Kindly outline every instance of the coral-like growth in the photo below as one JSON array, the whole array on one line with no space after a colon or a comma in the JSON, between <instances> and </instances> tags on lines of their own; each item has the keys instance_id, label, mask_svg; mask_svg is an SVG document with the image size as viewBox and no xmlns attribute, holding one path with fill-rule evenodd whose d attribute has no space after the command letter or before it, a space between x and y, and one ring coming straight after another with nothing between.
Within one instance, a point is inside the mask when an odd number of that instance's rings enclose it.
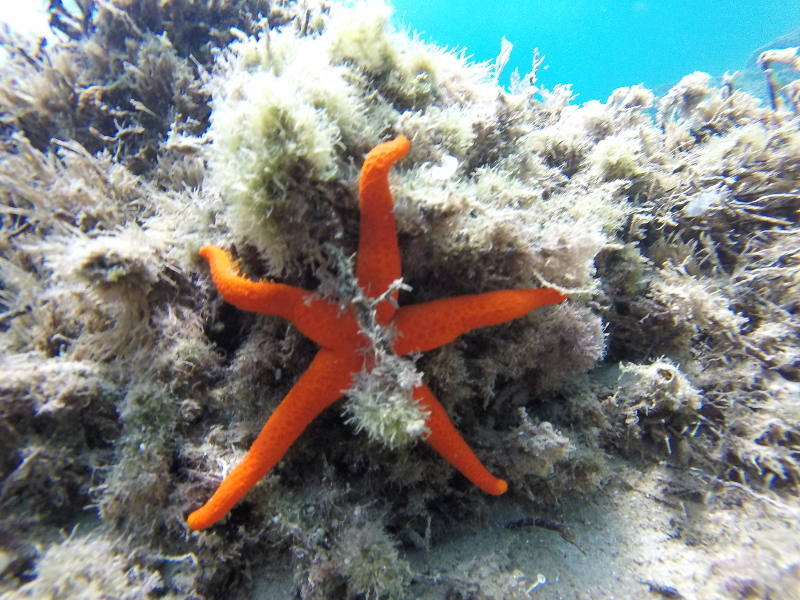
<instances>
[{"instance_id":1,"label":"coral-like growth","mask_svg":"<svg viewBox=\"0 0 800 600\"><path fill-rule=\"evenodd\" d=\"M45 600L66 600L74 598L93 598L112 597L124 600L135 600L159 595L163 588L163 580L158 572L136 564L124 554L124 548L115 548L113 544L103 539L78 537L74 535L61 542L50 546L36 563L36 578L17 589L2 596L10 600L19 600L29 598L37 598Z\"/></svg>"},{"instance_id":2,"label":"coral-like growth","mask_svg":"<svg viewBox=\"0 0 800 600\"><path fill-rule=\"evenodd\" d=\"M178 409L171 397L153 386L131 386L120 407L121 434L115 445L115 459L101 485L92 490L103 519L122 529L141 528L153 514L164 510L170 489L169 473L172 444L168 436L174 429ZM151 525L155 531L162 526L154 521Z\"/></svg>"},{"instance_id":3,"label":"coral-like growth","mask_svg":"<svg viewBox=\"0 0 800 600\"><path fill-rule=\"evenodd\" d=\"M520 480L529 475L545 478L552 475L556 464L567 459L570 451L570 441L548 422L536 423L532 421L521 407L520 412L522 423L517 430L512 432L510 438L515 448L516 452L511 455L511 464L508 471L514 474L516 479Z\"/></svg>"},{"instance_id":4,"label":"coral-like growth","mask_svg":"<svg viewBox=\"0 0 800 600\"><path fill-rule=\"evenodd\" d=\"M412 363L394 355L383 355L370 373L362 372L348 391L348 401L344 412L349 416L348 422L353 424L357 432L364 430L371 439L393 448L404 446L423 437L429 432L425 424L428 415L413 398L413 390L422 384L421 374L415 370Z\"/></svg>"},{"instance_id":5,"label":"coral-like growth","mask_svg":"<svg viewBox=\"0 0 800 600\"><path fill-rule=\"evenodd\" d=\"M615 431L621 434L621 442L627 449L634 440L640 440L645 433L655 442L661 444L668 454L676 454L681 463L688 464L690 458L689 439L700 427L699 411L702 405L702 396L675 364L665 360L660 360L648 365L622 364L621 369L620 386L613 396L606 401L606 411L616 422Z\"/></svg>"},{"instance_id":6,"label":"coral-like growth","mask_svg":"<svg viewBox=\"0 0 800 600\"><path fill-rule=\"evenodd\" d=\"M337 549L341 562L341 571L347 580L349 588L353 594L363 595L364 599L395 598L405 597L404 586L409 582L410 570L406 561L400 558L394 543L384 530L379 521L367 521L363 523L356 523L345 529L339 534Z\"/></svg>"}]
</instances>

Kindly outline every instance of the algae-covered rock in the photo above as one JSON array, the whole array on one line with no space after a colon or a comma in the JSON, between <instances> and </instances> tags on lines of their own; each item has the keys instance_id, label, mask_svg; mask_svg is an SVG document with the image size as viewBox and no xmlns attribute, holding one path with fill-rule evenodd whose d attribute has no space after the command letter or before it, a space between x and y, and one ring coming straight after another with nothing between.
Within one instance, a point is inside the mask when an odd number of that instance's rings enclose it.
<instances>
[{"instance_id":1,"label":"algae-covered rock","mask_svg":"<svg viewBox=\"0 0 800 600\"><path fill-rule=\"evenodd\" d=\"M791 73L798 60L785 49L762 60L772 97L766 103L738 89L734 75L717 87L706 73L688 74L660 99L641 86L617 89L605 102L575 103L569 86L537 86L538 53L531 73L498 86L510 44L493 65L476 63L391 26L391 9L383 3L300 2L80 1L72 8L51 0L52 24L70 39L45 46L0 33L9 57L0 67L0 591L11 598L85 593L118 597L248 597L285 576L284 594L305 598L398 598L437 593L485 598L531 596L542 580L479 548L440 573L408 558L438 545L449 523L486 528L488 540L510 549L510 533L498 526L507 511L546 511L619 480L620 467L642 473L659 463L693 476L705 498L745 490L793 503L800 478L800 245L800 121ZM354 273L359 221L358 177L365 154L375 145L403 133L412 146L390 175L402 265L399 305L498 290L551 287L571 296L567 302L535 311L510 323L473 331L424 356L397 357L389 350L393 334L364 318L359 324L380 351L377 368L357 374L344 402L320 414L270 473L219 524L201 533L188 531L185 519L241 460L268 417L305 370L318 348L284 320L238 310L221 300L197 251L207 243L230 249L248 279L271 278L368 313ZM426 447L426 415L410 393L422 380L431 387L470 446L491 471L509 480L508 505L486 496Z\"/></svg>"}]
</instances>

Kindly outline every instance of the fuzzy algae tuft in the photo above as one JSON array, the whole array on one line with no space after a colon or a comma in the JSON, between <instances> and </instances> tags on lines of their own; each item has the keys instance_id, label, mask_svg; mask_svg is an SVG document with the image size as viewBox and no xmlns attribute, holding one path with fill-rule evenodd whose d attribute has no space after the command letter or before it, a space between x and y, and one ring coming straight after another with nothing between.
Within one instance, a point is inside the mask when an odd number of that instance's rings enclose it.
<instances>
[{"instance_id":1,"label":"fuzzy algae tuft","mask_svg":"<svg viewBox=\"0 0 800 600\"><path fill-rule=\"evenodd\" d=\"M770 95L764 102L738 89L735 75L717 84L705 73L688 74L661 98L640 86L618 89L604 102L573 103L570 86L540 87L534 70L502 90L496 80L504 62L478 64L390 27L390 8L379 2L137 2L114 0L69 8L51 1L53 24L71 40L45 47L0 31L9 59L0 66L0 521L0 594L8 598L86 593L131 597L245 597L290 569L281 593L307 598L401 598L441 592L490 598L522 596L539 585L535 572L522 573L508 553L516 533L489 528L481 543L500 545L431 572L420 559L443 545L448 520L476 527L507 507L476 492L416 440L425 434L424 417L408 395L423 375L481 461L508 481L514 511L543 511L599 489L595 502L632 472L639 474L631 489L662 467L688 485L676 496L648 494L684 506L673 518L692 551L724 542L698 532L762 506L796 516L800 468L800 291L800 121L795 49L767 50L759 60ZM403 277L393 288L402 306L486 291L548 287L570 294L570 302L535 311L514 323L478 330L411 362L380 352L377 368L360 374L343 405L320 415L276 467L221 524L202 533L188 533L185 520L242 458L264 422L307 367L318 347L280 319L242 312L221 301L197 252L208 243L232 249L248 279L275 278L340 306L370 312L357 283L353 257L359 244L358 174L369 148L401 133L412 141L408 158L391 174ZM701 597L741 597L747 589L775 595L794 585L791 564L771 559L772 544L755 557L721 559L682 581ZM392 334L366 328L379 349ZM572 539L573 548L593 557L587 542ZM274 565L263 580L253 565Z\"/></svg>"}]
</instances>

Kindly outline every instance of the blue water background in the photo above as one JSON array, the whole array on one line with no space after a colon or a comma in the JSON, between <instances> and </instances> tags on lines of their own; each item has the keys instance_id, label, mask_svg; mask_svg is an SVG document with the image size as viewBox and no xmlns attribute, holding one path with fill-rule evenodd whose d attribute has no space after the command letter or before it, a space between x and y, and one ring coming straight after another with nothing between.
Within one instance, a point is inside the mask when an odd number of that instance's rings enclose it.
<instances>
[{"instance_id":1,"label":"blue water background","mask_svg":"<svg viewBox=\"0 0 800 600\"><path fill-rule=\"evenodd\" d=\"M571 83L578 103L592 99L605 100L614 88L642 83L651 89L665 86L694 71L704 71L716 76L742 69L753 51L800 25L800 0L754 0L750 1L678 0L647 1L613 0L526 0L505 2L436 0L393 0L395 25L419 31L424 39L451 48L463 48L477 61L493 59L498 55L503 34L515 46L503 78L507 84L510 73L517 67L521 75L530 71L534 47L539 47L548 69L539 72L539 83L547 87L560 83Z\"/></svg>"}]
</instances>

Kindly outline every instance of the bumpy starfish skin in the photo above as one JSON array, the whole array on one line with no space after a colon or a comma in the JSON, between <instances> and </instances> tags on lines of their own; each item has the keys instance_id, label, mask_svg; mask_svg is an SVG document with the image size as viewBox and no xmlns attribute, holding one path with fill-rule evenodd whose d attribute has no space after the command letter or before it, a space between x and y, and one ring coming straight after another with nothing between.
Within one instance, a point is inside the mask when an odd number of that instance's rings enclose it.
<instances>
[{"instance_id":1,"label":"bumpy starfish skin","mask_svg":"<svg viewBox=\"0 0 800 600\"><path fill-rule=\"evenodd\" d=\"M360 180L359 191L361 218L360 223L358 257L356 268L356 277L367 298L376 298L385 292L393 282L401 277L401 266L396 229L396 221L393 211L393 201L388 182L388 175L391 165L404 156L408 151L410 144L405 136L400 136L394 140L379 145L370 152L365 159ZM378 324L386 325L394 315L398 292L394 291L391 296L395 302L384 301L376 307Z\"/></svg>"},{"instance_id":2,"label":"bumpy starfish skin","mask_svg":"<svg viewBox=\"0 0 800 600\"><path fill-rule=\"evenodd\" d=\"M353 375L371 366L368 355L369 341L361 332L352 309L343 313L337 305L315 297L307 291L281 284L251 281L239 275L228 252L214 246L204 246L199 253L208 261L215 286L226 301L244 310L283 317L291 322L305 335L321 346L314 360L271 416L243 460L225 479L207 503L189 515L187 522L192 530L204 529L217 522L275 465L312 420L353 384ZM515 319L541 306L562 302L567 297L551 288L501 291L446 299L398 308L388 299L376 305L377 321L380 325L393 325L398 333L392 347L398 355L429 350L450 342L466 331ZM361 225L356 272L359 285L368 298L378 298L402 275L392 198L388 183L389 168L407 153L410 144L403 135L379 145L368 154L363 165L360 186ZM507 483L488 472L457 431L444 410L427 385L423 384L414 389L414 398L428 415L426 425L429 431L426 441L468 479L485 492L499 496L507 490Z\"/></svg>"}]
</instances>

